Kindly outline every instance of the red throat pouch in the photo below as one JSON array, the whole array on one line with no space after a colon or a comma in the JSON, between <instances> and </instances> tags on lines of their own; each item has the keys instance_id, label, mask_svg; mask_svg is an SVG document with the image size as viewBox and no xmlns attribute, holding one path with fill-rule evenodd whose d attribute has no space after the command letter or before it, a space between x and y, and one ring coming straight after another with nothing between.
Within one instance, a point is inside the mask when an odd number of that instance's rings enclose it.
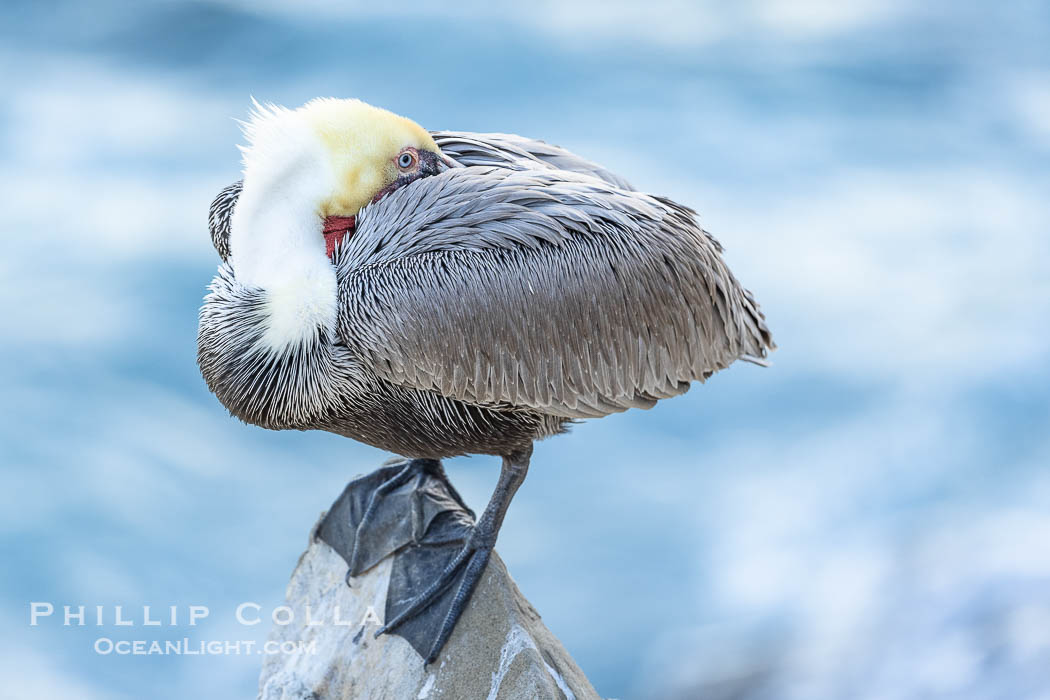
<instances>
[{"instance_id":1,"label":"red throat pouch","mask_svg":"<svg viewBox=\"0 0 1050 700\"><path fill-rule=\"evenodd\" d=\"M356 227L356 217L329 216L324 221L323 231L326 247L326 254L331 260L335 251L336 245L343 241L345 235L352 235Z\"/></svg>"}]
</instances>

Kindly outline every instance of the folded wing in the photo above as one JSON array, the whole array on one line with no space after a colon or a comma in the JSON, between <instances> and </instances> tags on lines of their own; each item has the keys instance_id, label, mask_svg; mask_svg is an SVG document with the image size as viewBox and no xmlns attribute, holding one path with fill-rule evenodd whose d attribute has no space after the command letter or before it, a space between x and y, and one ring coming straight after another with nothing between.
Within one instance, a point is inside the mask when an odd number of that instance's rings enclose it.
<instances>
[{"instance_id":1,"label":"folded wing","mask_svg":"<svg viewBox=\"0 0 1050 700\"><path fill-rule=\"evenodd\" d=\"M633 407L649 407L658 399L687 391L690 381L704 379L740 358L762 358L773 344L757 304L726 267L719 244L697 225L693 212L666 200L626 190L593 177L551 169L537 170L467 167L417 182L362 210L356 234L336 253L341 309L339 332L342 341L385 380L435 392L472 404L530 409L565 417L595 417Z\"/></svg>"}]
</instances>

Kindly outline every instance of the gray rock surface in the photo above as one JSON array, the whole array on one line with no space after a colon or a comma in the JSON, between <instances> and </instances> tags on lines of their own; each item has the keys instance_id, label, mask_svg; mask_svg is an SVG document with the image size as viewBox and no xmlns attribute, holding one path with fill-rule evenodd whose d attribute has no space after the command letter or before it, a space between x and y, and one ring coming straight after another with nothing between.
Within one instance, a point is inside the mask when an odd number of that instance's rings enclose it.
<instances>
[{"instance_id":1,"label":"gray rock surface","mask_svg":"<svg viewBox=\"0 0 1050 700\"><path fill-rule=\"evenodd\" d=\"M265 655L259 685L259 700L438 699L460 700L559 699L587 700L599 697L579 667L541 621L540 616L519 591L499 557L494 553L476 592L437 661L427 668L409 643L395 634L372 638L381 624L392 561L389 557L353 581L352 590L343 582L347 567L342 558L323 541L312 542L297 565L286 592L286 604L294 616L288 625L274 625L269 641L304 645L300 650Z\"/></svg>"}]
</instances>

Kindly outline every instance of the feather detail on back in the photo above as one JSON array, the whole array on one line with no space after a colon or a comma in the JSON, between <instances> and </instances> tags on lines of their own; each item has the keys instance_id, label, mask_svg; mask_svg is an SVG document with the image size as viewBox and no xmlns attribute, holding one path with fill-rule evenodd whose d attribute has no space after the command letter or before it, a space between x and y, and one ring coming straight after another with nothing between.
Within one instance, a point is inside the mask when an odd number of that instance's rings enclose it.
<instances>
[{"instance_id":1,"label":"feather detail on back","mask_svg":"<svg viewBox=\"0 0 1050 700\"><path fill-rule=\"evenodd\" d=\"M538 140L511 134L437 131L431 133L442 152L466 166L495 166L519 170L531 170L547 168L589 175L625 190L635 189L624 178L563 148Z\"/></svg>"}]
</instances>

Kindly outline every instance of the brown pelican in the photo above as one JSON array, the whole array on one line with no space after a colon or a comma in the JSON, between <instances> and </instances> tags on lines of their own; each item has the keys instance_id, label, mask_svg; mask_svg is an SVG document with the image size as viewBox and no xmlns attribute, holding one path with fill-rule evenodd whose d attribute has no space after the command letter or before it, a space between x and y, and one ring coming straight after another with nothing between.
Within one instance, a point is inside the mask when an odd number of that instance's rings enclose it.
<instances>
[{"instance_id":1,"label":"brown pelican","mask_svg":"<svg viewBox=\"0 0 1050 700\"><path fill-rule=\"evenodd\" d=\"M511 499L525 477L534 441L560 433L574 420L600 417L678 395L740 358L759 362L774 345L757 304L726 267L719 243L698 225L693 211L670 200L636 191L622 178L561 148L516 136L428 131L407 119L354 100L317 99L296 110L257 106L245 128L243 181L223 190L211 208L211 236L223 262L201 309L198 343L200 369L210 388L234 416L265 428L331 431L413 459L382 488L392 487L435 459L473 453L502 456L502 471L494 494L459 554L385 629L392 629L427 607L447 586L459 583L452 607L433 637L428 662L442 649L484 569Z\"/></svg>"}]
</instances>

